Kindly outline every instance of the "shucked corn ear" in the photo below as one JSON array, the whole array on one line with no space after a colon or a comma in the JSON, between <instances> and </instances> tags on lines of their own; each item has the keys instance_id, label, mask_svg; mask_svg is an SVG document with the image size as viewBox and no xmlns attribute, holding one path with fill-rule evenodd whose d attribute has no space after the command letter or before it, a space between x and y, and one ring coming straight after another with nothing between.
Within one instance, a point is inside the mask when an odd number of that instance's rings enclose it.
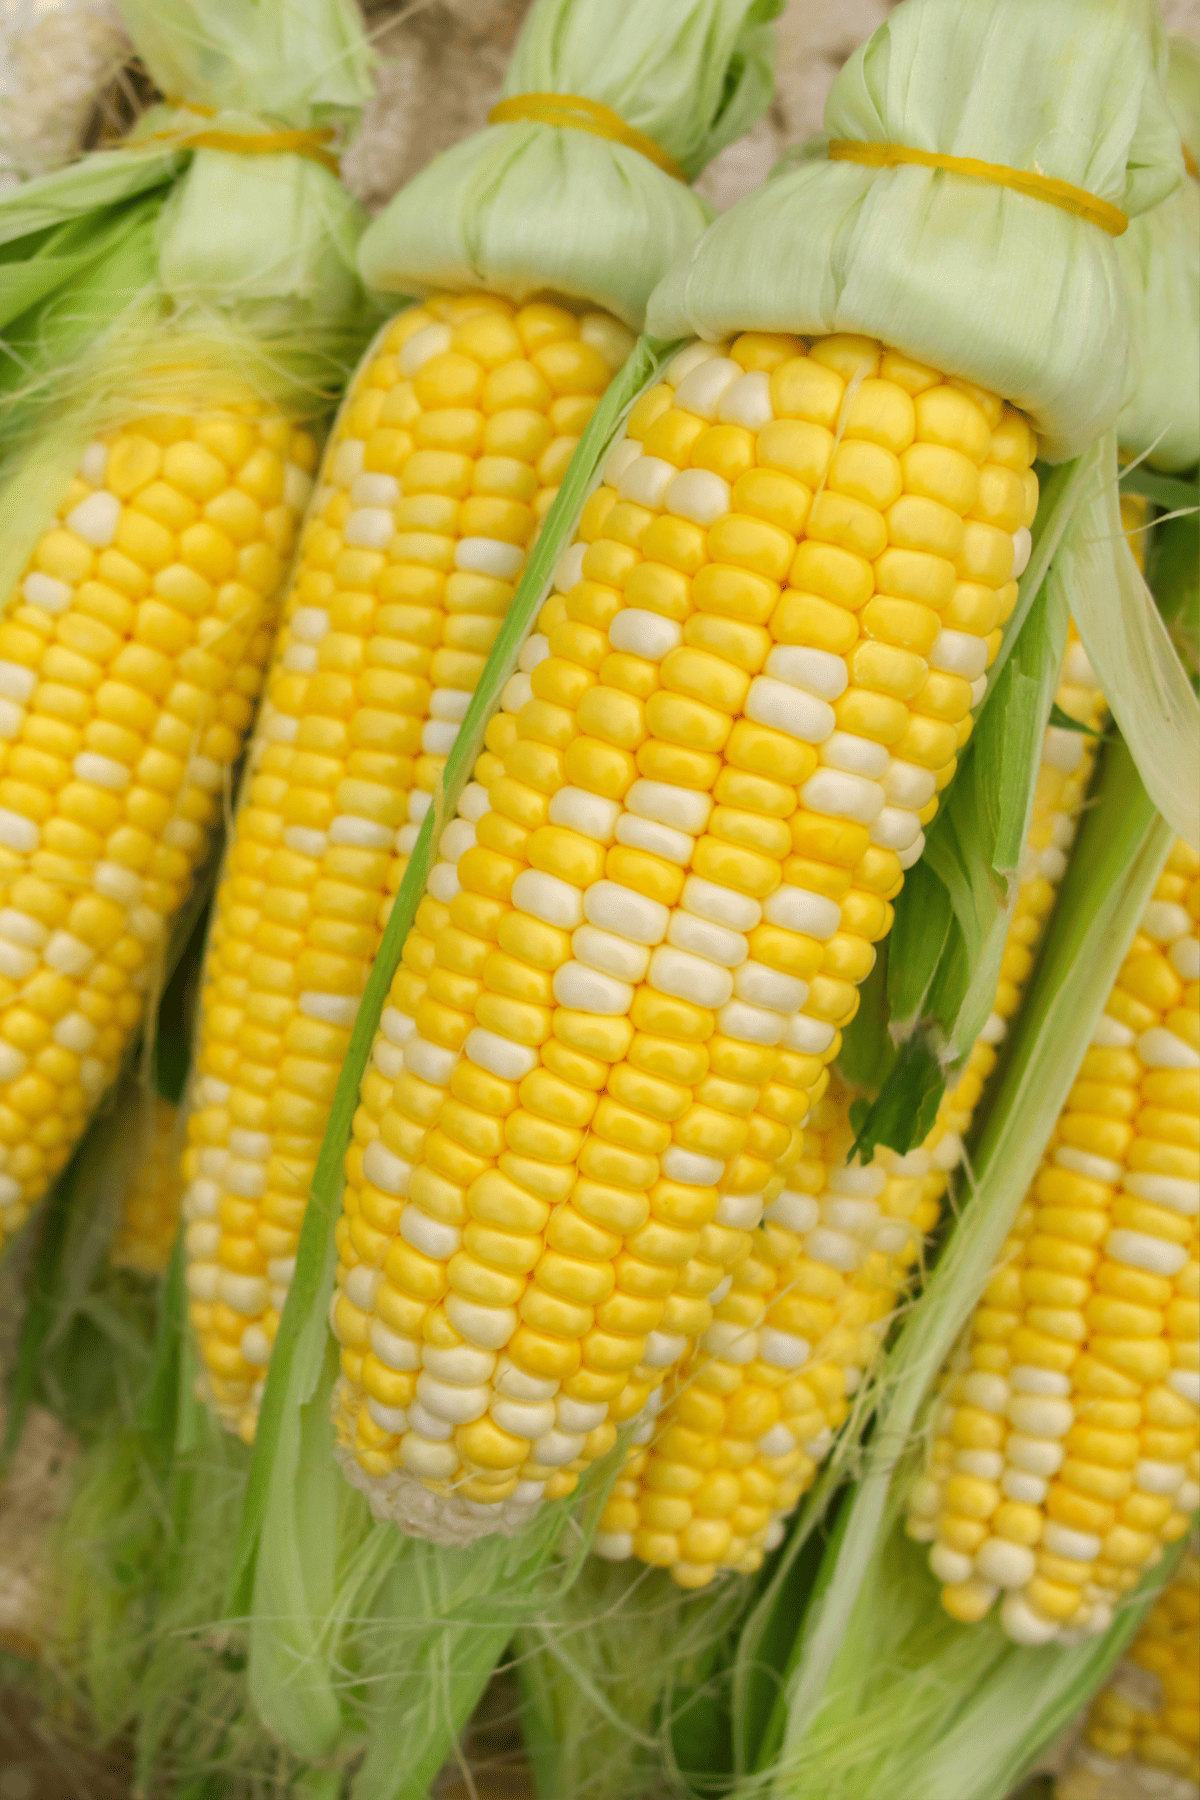
<instances>
[{"instance_id":1,"label":"shucked corn ear","mask_svg":"<svg viewBox=\"0 0 1200 1800\"><path fill-rule=\"evenodd\" d=\"M122 1213L110 1252L111 1263L151 1276L161 1275L167 1267L178 1231L180 1216L180 1190L178 1170L180 1122L178 1106L156 1094L146 1117L134 1117L131 1127L144 1138L129 1182L122 1196Z\"/></svg>"},{"instance_id":2,"label":"shucked corn ear","mask_svg":"<svg viewBox=\"0 0 1200 1800\"><path fill-rule=\"evenodd\" d=\"M1055 1789L1055 1800L1131 1800L1142 1795L1154 1800L1195 1800L1200 1784L1200 1562L1193 1541L1116 1672L1091 1706L1082 1740Z\"/></svg>"},{"instance_id":3,"label":"shucked corn ear","mask_svg":"<svg viewBox=\"0 0 1200 1800\"><path fill-rule=\"evenodd\" d=\"M1017 1641L1040 1644L1073 1629L1103 1630L1118 1599L1159 1556L1161 1543L1180 1537L1200 1500L1197 1460L1200 1348L1197 1342L1200 1078L1199 858L1177 842L1124 964L1030 1193L1020 1211L935 1414L928 1470L909 1496L909 1535L932 1543L930 1562L949 1612L967 1622L983 1616L1003 1589L1002 1622Z\"/></svg>"},{"instance_id":4,"label":"shucked corn ear","mask_svg":"<svg viewBox=\"0 0 1200 1800\"><path fill-rule=\"evenodd\" d=\"M441 850L385 1010L349 1153L333 1324L344 1348L337 1421L345 1467L379 1511L433 1536L512 1528L543 1495L569 1491L581 1466L612 1443L614 1423L654 1409L663 1375L706 1328L804 1143L799 1130L892 917L890 905L962 746L1026 558L1037 491L1030 427L999 400L861 338L745 334L726 347L692 345L635 407L556 581Z\"/></svg>"},{"instance_id":5,"label":"shucked corn ear","mask_svg":"<svg viewBox=\"0 0 1200 1800\"><path fill-rule=\"evenodd\" d=\"M473 295L439 297L407 310L386 328L356 377L328 448L291 585L253 749L254 771L239 809L218 895L205 972L195 1094L184 1163L191 1311L213 1403L226 1424L252 1436L260 1382L287 1289L309 1187L361 989L407 857L536 530L588 417L629 348L630 333L605 315Z\"/></svg>"},{"instance_id":6,"label":"shucked corn ear","mask_svg":"<svg viewBox=\"0 0 1200 1800\"><path fill-rule=\"evenodd\" d=\"M802 1153L787 1171L787 1186L766 1209L763 1227L709 1327L669 1383L671 1394L649 1447L632 1451L602 1516L595 1548L613 1561L632 1556L669 1567L679 1585L701 1586L722 1566L750 1573L783 1535L783 1519L810 1484L903 1296L925 1235L937 1222L950 1173L959 1164L965 1132L1019 999L1061 878L1090 777L1095 739L1052 725L1046 733L1031 825L993 1012L923 1144L902 1158L882 1148L866 1168L847 1163L856 1137L848 1115L854 1092L836 1076L805 1122ZM1056 698L1062 710L1095 731L1103 720L1104 704L1081 646L1072 639Z\"/></svg>"},{"instance_id":7,"label":"shucked corn ear","mask_svg":"<svg viewBox=\"0 0 1200 1800\"><path fill-rule=\"evenodd\" d=\"M250 399L195 409L181 390L178 411L150 411L97 435L30 557L0 626L0 1231L16 1231L69 1156L99 1095L111 1083L142 1012L145 983L206 846L258 695L284 573L316 456L314 440L276 411Z\"/></svg>"}]
</instances>

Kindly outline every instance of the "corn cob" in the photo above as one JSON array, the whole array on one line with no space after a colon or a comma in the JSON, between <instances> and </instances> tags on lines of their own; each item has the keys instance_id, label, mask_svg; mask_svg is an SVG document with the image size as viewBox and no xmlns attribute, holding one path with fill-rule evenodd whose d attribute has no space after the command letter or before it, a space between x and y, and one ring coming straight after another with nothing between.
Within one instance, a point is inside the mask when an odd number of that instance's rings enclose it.
<instances>
[{"instance_id":1,"label":"corn cob","mask_svg":"<svg viewBox=\"0 0 1200 1800\"><path fill-rule=\"evenodd\" d=\"M134 1127L142 1131L146 1141L123 1199L122 1216L110 1252L110 1260L115 1266L128 1268L149 1276L161 1275L168 1266L180 1221L180 1195L178 1172L179 1107L159 1095L155 1095L151 1116Z\"/></svg>"},{"instance_id":2,"label":"corn cob","mask_svg":"<svg viewBox=\"0 0 1200 1800\"><path fill-rule=\"evenodd\" d=\"M30 557L0 625L0 1113L0 1229L16 1231L69 1156L99 1095L111 1083L142 1012L145 983L199 861L258 694L283 574L315 461L314 440L279 414L250 401L193 411L182 393L179 412L155 411L98 434Z\"/></svg>"},{"instance_id":3,"label":"corn cob","mask_svg":"<svg viewBox=\"0 0 1200 1800\"><path fill-rule=\"evenodd\" d=\"M1003 1587L1002 1623L1019 1642L1044 1642L1070 1628L1104 1629L1116 1599L1159 1557L1161 1543L1181 1536L1197 1503L1197 1205L1197 1030L1200 1014L1197 926L1200 858L1178 842L1121 971L1033 1187L1016 1220L937 1414L929 1467L910 1495L910 1535L934 1543L929 1558L949 1612L966 1622L984 1616Z\"/></svg>"},{"instance_id":4,"label":"corn cob","mask_svg":"<svg viewBox=\"0 0 1200 1800\"><path fill-rule=\"evenodd\" d=\"M734 1273L731 1291L715 1308L716 1320L671 1381L672 1392L650 1448L633 1450L602 1516L595 1549L614 1561L632 1556L669 1567L680 1586L702 1586L723 1566L751 1573L782 1536L784 1517L810 1485L903 1295L924 1237L938 1221L950 1173L961 1160L962 1140L1020 996L1061 875L1091 773L1093 739L1052 726L1046 733L1029 841L1007 938L994 1010L923 1144L902 1158L882 1148L867 1168L847 1164L856 1136L848 1118L854 1093L836 1076L805 1122L802 1153L787 1171L787 1187L769 1207L751 1255ZM1105 710L1082 648L1073 634L1057 696L1059 707L1095 731ZM764 1341L790 1352L790 1361L762 1354Z\"/></svg>"},{"instance_id":5,"label":"corn cob","mask_svg":"<svg viewBox=\"0 0 1200 1800\"><path fill-rule=\"evenodd\" d=\"M1081 1742L1055 1790L1055 1800L1130 1800L1141 1794L1159 1800L1195 1800L1200 1787L1200 1562L1193 1544L1152 1610L1116 1674L1092 1704Z\"/></svg>"},{"instance_id":6,"label":"corn cob","mask_svg":"<svg viewBox=\"0 0 1200 1800\"><path fill-rule=\"evenodd\" d=\"M349 1153L333 1325L344 1347L338 1422L346 1471L384 1512L435 1533L510 1527L543 1496L566 1492L618 1423L651 1405L664 1373L707 1327L791 1156L892 914L890 904L954 767L1025 563L1036 496L1033 432L1003 402L863 339L748 333L725 348L694 344L634 409L570 549L452 824L393 985Z\"/></svg>"},{"instance_id":7,"label":"corn cob","mask_svg":"<svg viewBox=\"0 0 1200 1800\"><path fill-rule=\"evenodd\" d=\"M436 297L398 316L363 362L330 443L289 592L254 749L254 772L239 812L215 911L203 990L196 1098L184 1164L191 1309L213 1402L225 1423L252 1436L260 1380L286 1292L309 1186L359 996L407 858L531 541L587 419L631 342L629 333L609 317L481 295Z\"/></svg>"}]
</instances>

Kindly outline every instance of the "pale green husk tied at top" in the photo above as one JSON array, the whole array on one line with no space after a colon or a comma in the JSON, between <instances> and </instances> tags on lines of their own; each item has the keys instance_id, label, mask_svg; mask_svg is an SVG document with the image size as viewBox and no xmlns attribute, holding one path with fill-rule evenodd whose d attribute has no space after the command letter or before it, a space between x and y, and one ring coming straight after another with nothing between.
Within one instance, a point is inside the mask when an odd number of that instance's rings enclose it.
<instances>
[{"instance_id":1,"label":"pale green husk tied at top","mask_svg":"<svg viewBox=\"0 0 1200 1800\"><path fill-rule=\"evenodd\" d=\"M398 194L364 235L359 266L373 288L409 295L483 287L522 303L543 292L590 300L639 329L648 295L666 269L706 227L712 212L699 196L636 149L580 129L521 120L492 125L439 156ZM504 99L531 93L573 95L602 104L672 157L690 182L723 147L746 132L765 111L773 92L774 42L769 22L782 10L782 0L537 0L525 24L502 89Z\"/></svg>"},{"instance_id":2,"label":"pale green husk tied at top","mask_svg":"<svg viewBox=\"0 0 1200 1800\"><path fill-rule=\"evenodd\" d=\"M371 56L353 0L121 0L121 17L151 78L170 102L149 108L123 143L26 183L0 198L0 470L6 527L0 551L0 592L10 588L93 432L139 405L153 405L164 365L226 369L293 414L319 417L329 406L374 320L354 263L365 216L330 168L308 156L188 146L197 131L243 136L328 129L341 141L370 95Z\"/></svg>"},{"instance_id":3,"label":"pale green husk tied at top","mask_svg":"<svg viewBox=\"0 0 1200 1800\"><path fill-rule=\"evenodd\" d=\"M1130 323L1131 350L1128 395L1118 421L1118 439L1122 450L1168 472L1190 469L1200 458L1200 186L1194 174L1187 174L1178 189L1154 209L1134 220L1117 246ZM1200 153L1200 45L1178 36L1171 43L1166 95L1182 140L1194 162Z\"/></svg>"},{"instance_id":4,"label":"pale green husk tied at top","mask_svg":"<svg viewBox=\"0 0 1200 1800\"><path fill-rule=\"evenodd\" d=\"M648 311L647 327L662 338L692 334L715 340L742 329L863 333L1007 398L1029 415L1050 461L1076 456L1114 420L1124 394L1125 323L1113 241L1100 227L1047 202L980 179L913 164L879 170L851 162L804 160L730 211L661 284ZM1182 169L1177 131L1157 83L1155 61L1161 33L1145 0L985 0L966 8L951 0L909 0L856 52L834 82L824 114L828 138L899 145L1041 173L1072 185L1133 215L1158 204L1177 185Z\"/></svg>"}]
</instances>

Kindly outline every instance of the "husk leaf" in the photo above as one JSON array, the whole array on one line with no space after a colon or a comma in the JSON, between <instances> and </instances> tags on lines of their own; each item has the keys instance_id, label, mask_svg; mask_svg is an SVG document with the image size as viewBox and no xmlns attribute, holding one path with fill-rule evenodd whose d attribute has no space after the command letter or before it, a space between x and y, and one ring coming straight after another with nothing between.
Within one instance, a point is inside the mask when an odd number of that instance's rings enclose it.
<instances>
[{"instance_id":1,"label":"husk leaf","mask_svg":"<svg viewBox=\"0 0 1200 1800\"><path fill-rule=\"evenodd\" d=\"M733 207L663 279L647 312L648 328L662 336L692 333L714 341L745 329L863 333L1008 398L1028 413L1052 462L1078 455L1114 420L1124 394L1125 326L1113 244L1104 231L1052 204L985 181L911 164L884 170L805 158ZM1135 214L1158 203L1181 178L1178 136L1156 80L1163 34L1148 0L986 0L965 9L952 0L905 0L838 74L825 109L829 138L892 143L1051 174Z\"/></svg>"},{"instance_id":2,"label":"husk leaf","mask_svg":"<svg viewBox=\"0 0 1200 1800\"><path fill-rule=\"evenodd\" d=\"M1125 453L1145 457L1156 468L1170 471L1192 469L1200 458L1200 182L1186 175L1179 188L1158 206L1134 220L1117 244L1118 262L1125 290L1131 348L1126 399L1117 422L1118 442ZM1200 46L1188 38L1172 38L1166 95L1182 138L1195 158L1200 137Z\"/></svg>"},{"instance_id":3,"label":"husk leaf","mask_svg":"<svg viewBox=\"0 0 1200 1800\"><path fill-rule=\"evenodd\" d=\"M667 266L702 232L712 214L699 197L637 150L582 130L526 121L492 125L439 156L401 190L364 235L359 262L367 281L379 290L409 294L483 287L522 302L543 291L591 301L640 330L647 297ZM781 0L577 0L536 0L522 31L503 86L504 98L530 92L554 92L598 100L678 160L690 181L722 146L750 128L771 101L775 48L769 22L781 9Z\"/></svg>"},{"instance_id":4,"label":"husk leaf","mask_svg":"<svg viewBox=\"0 0 1200 1800\"><path fill-rule=\"evenodd\" d=\"M1109 433L1101 447L1103 480L1090 498L1066 551L1064 572L1077 629L1114 718L1126 741L1151 798L1176 833L1194 847L1200 847L1200 703L1155 601L1138 570L1121 524L1114 435Z\"/></svg>"}]
</instances>

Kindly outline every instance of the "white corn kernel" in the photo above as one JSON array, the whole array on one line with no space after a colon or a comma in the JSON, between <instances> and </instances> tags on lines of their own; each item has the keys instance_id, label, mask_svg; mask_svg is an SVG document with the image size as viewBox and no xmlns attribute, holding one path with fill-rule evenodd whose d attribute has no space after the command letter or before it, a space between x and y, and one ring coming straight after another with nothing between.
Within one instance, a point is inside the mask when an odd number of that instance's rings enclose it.
<instances>
[{"instance_id":1,"label":"white corn kernel","mask_svg":"<svg viewBox=\"0 0 1200 1800\"><path fill-rule=\"evenodd\" d=\"M772 1047L783 1040L788 1023L786 1015L778 1011L754 1005L740 998L734 998L718 1010L718 1027L722 1034L737 1040Z\"/></svg>"},{"instance_id":2,"label":"white corn kernel","mask_svg":"<svg viewBox=\"0 0 1200 1800\"><path fill-rule=\"evenodd\" d=\"M812 1229L819 1221L819 1205L813 1196L784 1189L765 1210L765 1217L771 1222L800 1235Z\"/></svg>"},{"instance_id":3,"label":"white corn kernel","mask_svg":"<svg viewBox=\"0 0 1200 1800\"><path fill-rule=\"evenodd\" d=\"M550 800L548 814L551 823L577 831L582 835L604 844L611 843L622 811L620 803L568 786L559 790Z\"/></svg>"},{"instance_id":4,"label":"white corn kernel","mask_svg":"<svg viewBox=\"0 0 1200 1800\"><path fill-rule=\"evenodd\" d=\"M1176 1276L1188 1261L1187 1248L1147 1234L1125 1229L1115 1229L1108 1234L1103 1246L1104 1253L1114 1261L1166 1278Z\"/></svg>"},{"instance_id":5,"label":"white corn kernel","mask_svg":"<svg viewBox=\"0 0 1200 1800\"><path fill-rule=\"evenodd\" d=\"M511 892L512 903L518 909L559 928L571 930L582 923L584 906L580 891L558 878L534 869L525 869L514 880Z\"/></svg>"},{"instance_id":6,"label":"white corn kernel","mask_svg":"<svg viewBox=\"0 0 1200 1800\"><path fill-rule=\"evenodd\" d=\"M1016 1393L1009 1399L1008 1416L1015 1430L1025 1436L1040 1439L1057 1440L1065 1437L1074 1422L1075 1410L1069 1400L1045 1395L1031 1395Z\"/></svg>"},{"instance_id":7,"label":"white corn kernel","mask_svg":"<svg viewBox=\"0 0 1200 1800\"><path fill-rule=\"evenodd\" d=\"M764 1362L780 1368L795 1369L804 1366L811 1353L811 1344L801 1336L765 1324L759 1330L759 1355Z\"/></svg>"},{"instance_id":8,"label":"white corn kernel","mask_svg":"<svg viewBox=\"0 0 1200 1800\"><path fill-rule=\"evenodd\" d=\"M578 927L572 938L572 948L576 958L581 962L623 982L638 982L643 978L649 963L650 952L647 947L631 943L617 934L589 925Z\"/></svg>"},{"instance_id":9,"label":"white corn kernel","mask_svg":"<svg viewBox=\"0 0 1200 1800\"><path fill-rule=\"evenodd\" d=\"M864 737L837 729L820 747L820 761L827 766L881 781L888 769L890 758L886 747Z\"/></svg>"},{"instance_id":10,"label":"white corn kernel","mask_svg":"<svg viewBox=\"0 0 1200 1800\"><path fill-rule=\"evenodd\" d=\"M813 811L869 825L875 821L885 804L883 788L875 781L843 771L830 768L818 768L799 791L802 803Z\"/></svg>"},{"instance_id":11,"label":"white corn kernel","mask_svg":"<svg viewBox=\"0 0 1200 1800\"><path fill-rule=\"evenodd\" d=\"M824 701L832 701L840 697L848 685L849 676L844 658L829 652L802 646L777 646L769 653L765 667L768 675Z\"/></svg>"},{"instance_id":12,"label":"white corn kernel","mask_svg":"<svg viewBox=\"0 0 1200 1800\"><path fill-rule=\"evenodd\" d=\"M682 628L674 622L650 611L634 608L627 608L619 612L608 627L609 641L615 650L639 656L654 661L660 661L682 642Z\"/></svg>"},{"instance_id":13,"label":"white corn kernel","mask_svg":"<svg viewBox=\"0 0 1200 1800\"><path fill-rule=\"evenodd\" d=\"M634 783L626 797L625 805L628 811L676 830L694 836L704 830L712 810L712 796L664 782L641 779Z\"/></svg>"},{"instance_id":14,"label":"white corn kernel","mask_svg":"<svg viewBox=\"0 0 1200 1800\"><path fill-rule=\"evenodd\" d=\"M710 470L693 468L675 474L664 491L663 500L668 511L705 527L710 526L731 510L731 493L729 484Z\"/></svg>"},{"instance_id":15,"label":"white corn kernel","mask_svg":"<svg viewBox=\"0 0 1200 1800\"><path fill-rule=\"evenodd\" d=\"M618 842L627 847L643 850L685 867L690 860L695 848L695 839L686 833L626 810L618 820L615 835Z\"/></svg>"},{"instance_id":16,"label":"white corn kernel","mask_svg":"<svg viewBox=\"0 0 1200 1800\"><path fill-rule=\"evenodd\" d=\"M524 552L519 546L487 537L478 536L460 538L455 547L455 566L457 570L478 573L504 580L511 580L518 574L524 561Z\"/></svg>"},{"instance_id":17,"label":"white corn kernel","mask_svg":"<svg viewBox=\"0 0 1200 1800\"><path fill-rule=\"evenodd\" d=\"M734 981L728 970L689 953L662 946L653 955L647 977L648 984L658 991L701 1007L720 1008L732 996Z\"/></svg>"},{"instance_id":18,"label":"white corn kernel","mask_svg":"<svg viewBox=\"0 0 1200 1800\"><path fill-rule=\"evenodd\" d=\"M423 1366L438 1380L465 1387L478 1386L490 1380L496 1365L496 1357L493 1352L470 1347L466 1344L449 1347L425 1345L422 1356Z\"/></svg>"},{"instance_id":19,"label":"white corn kernel","mask_svg":"<svg viewBox=\"0 0 1200 1800\"><path fill-rule=\"evenodd\" d=\"M693 874L685 881L679 904L683 910L734 930L743 932L753 929L763 916L763 909L755 899Z\"/></svg>"},{"instance_id":20,"label":"white corn kernel","mask_svg":"<svg viewBox=\"0 0 1200 1800\"><path fill-rule=\"evenodd\" d=\"M669 1179L691 1185L711 1185L719 1181L724 1172L725 1164L718 1159L687 1150L679 1145L671 1144L664 1151L661 1160L663 1172Z\"/></svg>"},{"instance_id":21,"label":"white corn kernel","mask_svg":"<svg viewBox=\"0 0 1200 1800\"><path fill-rule=\"evenodd\" d=\"M579 890L570 890L589 923L649 946L660 944L668 929L670 913L666 906L617 883L601 880L589 887L580 899ZM532 910L516 895L519 884L526 880L528 872L524 872L513 882L513 902L525 910ZM570 928L582 922L579 916L570 920ZM550 923L561 923L556 918Z\"/></svg>"},{"instance_id":22,"label":"white corn kernel","mask_svg":"<svg viewBox=\"0 0 1200 1800\"><path fill-rule=\"evenodd\" d=\"M73 508L64 521L66 526L94 548L101 549L111 544L119 527L123 509L122 504L117 495L107 490L100 490L90 495Z\"/></svg>"},{"instance_id":23,"label":"white corn kernel","mask_svg":"<svg viewBox=\"0 0 1200 1800\"><path fill-rule=\"evenodd\" d=\"M469 1034L464 1044L464 1053L471 1062L504 1080L515 1081L522 1079L539 1065L537 1053L525 1046L513 1043L477 1025Z\"/></svg>"},{"instance_id":24,"label":"white corn kernel","mask_svg":"<svg viewBox=\"0 0 1200 1800\"><path fill-rule=\"evenodd\" d=\"M633 1002L633 989L631 985L584 963L573 960L559 967L553 978L553 992L558 1003L567 1009L607 1016L625 1016Z\"/></svg>"},{"instance_id":25,"label":"white corn kernel","mask_svg":"<svg viewBox=\"0 0 1200 1800\"><path fill-rule=\"evenodd\" d=\"M433 357L449 351L453 336L452 328L442 323L432 323L415 332L406 340L401 349L399 357L400 375L406 379L414 375Z\"/></svg>"},{"instance_id":26,"label":"white corn kernel","mask_svg":"<svg viewBox=\"0 0 1200 1800\"><path fill-rule=\"evenodd\" d=\"M735 968L749 956L749 945L744 935L687 912L676 911L672 914L667 936L668 944L729 968Z\"/></svg>"},{"instance_id":27,"label":"white corn kernel","mask_svg":"<svg viewBox=\"0 0 1200 1800\"><path fill-rule=\"evenodd\" d=\"M770 380L767 372L759 370L747 373L731 383L724 391L718 404L717 417L723 422L738 425L757 433L775 418L770 393Z\"/></svg>"},{"instance_id":28,"label":"white corn kernel","mask_svg":"<svg viewBox=\"0 0 1200 1800\"><path fill-rule=\"evenodd\" d=\"M780 680L767 676L757 676L751 683L744 706L746 716L758 723L781 731L805 743L822 744L835 728L836 718L831 707L827 703Z\"/></svg>"},{"instance_id":29,"label":"white corn kernel","mask_svg":"<svg viewBox=\"0 0 1200 1800\"><path fill-rule=\"evenodd\" d=\"M663 510L665 491L678 473L674 465L659 458L640 453L640 446L634 445L639 454L627 462L616 482L619 500L631 502L656 511ZM612 481L611 472L615 451L606 468L606 479Z\"/></svg>"},{"instance_id":30,"label":"white corn kernel","mask_svg":"<svg viewBox=\"0 0 1200 1800\"><path fill-rule=\"evenodd\" d=\"M710 420L715 419L721 398L732 383L739 380L743 373L741 367L731 359L718 355L695 365L680 381L675 391L674 402L676 407Z\"/></svg>"}]
</instances>

